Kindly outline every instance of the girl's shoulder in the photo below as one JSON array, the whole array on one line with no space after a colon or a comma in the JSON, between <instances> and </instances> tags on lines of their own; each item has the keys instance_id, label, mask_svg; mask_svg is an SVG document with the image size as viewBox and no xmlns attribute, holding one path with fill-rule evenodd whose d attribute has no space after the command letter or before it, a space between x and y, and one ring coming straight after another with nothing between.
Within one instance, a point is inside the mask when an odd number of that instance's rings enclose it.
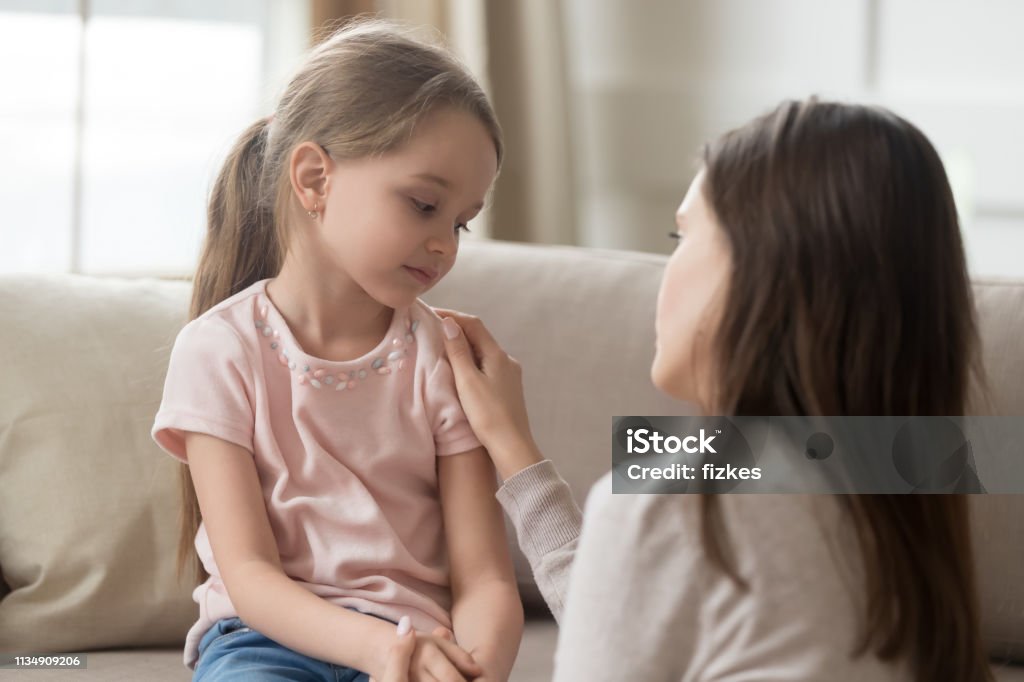
<instances>
[{"instance_id":1,"label":"girl's shoulder","mask_svg":"<svg viewBox=\"0 0 1024 682\"><path fill-rule=\"evenodd\" d=\"M420 299L416 299L409 308L408 313L410 324L410 331L415 337L417 343L423 348L440 355L444 355L444 342L441 324L442 320L431 307Z\"/></svg>"},{"instance_id":2,"label":"girl's shoulder","mask_svg":"<svg viewBox=\"0 0 1024 682\"><path fill-rule=\"evenodd\" d=\"M266 317L266 302L263 293L264 280L252 285L213 306L196 318L188 322L178 333L174 346L178 354L188 351L205 356L217 355L222 357L236 355L241 359L249 355L247 339L255 336L248 331L253 330L257 336L264 325L263 321Z\"/></svg>"},{"instance_id":3,"label":"girl's shoulder","mask_svg":"<svg viewBox=\"0 0 1024 682\"><path fill-rule=\"evenodd\" d=\"M265 292L266 283L270 280L265 279L256 282L244 289L212 306L193 321L217 318L236 324L243 320L248 320L251 326L256 320L266 317L266 308L268 304Z\"/></svg>"}]
</instances>

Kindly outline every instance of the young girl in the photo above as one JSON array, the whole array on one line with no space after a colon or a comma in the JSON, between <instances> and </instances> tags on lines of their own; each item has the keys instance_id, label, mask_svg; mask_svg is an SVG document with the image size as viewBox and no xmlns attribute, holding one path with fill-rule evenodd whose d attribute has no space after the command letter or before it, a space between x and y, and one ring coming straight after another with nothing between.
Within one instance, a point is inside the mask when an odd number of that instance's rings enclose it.
<instances>
[{"instance_id":1,"label":"young girl","mask_svg":"<svg viewBox=\"0 0 1024 682\"><path fill-rule=\"evenodd\" d=\"M443 310L449 355L466 413L505 480L499 494L561 629L554 680L950 680L977 682L993 679L980 630L966 497L951 495L611 495L611 473L589 493L583 523L568 488L532 440L523 399L520 371L477 319ZM677 215L679 245L666 266L656 309L657 348L650 375L660 389L713 415L964 415L970 388L983 386L973 300L953 197L938 154L918 128L882 108L812 101L782 103L777 109L713 141Z\"/></svg>"},{"instance_id":2,"label":"young girl","mask_svg":"<svg viewBox=\"0 0 1024 682\"><path fill-rule=\"evenodd\" d=\"M190 321L175 341L153 437L182 463L186 523L179 568L193 538L205 580L192 593L201 613L187 637L184 659L197 680L321 678L359 680L382 674L397 622L407 616L417 633L408 675L415 680L507 679L518 646L523 618L495 493L494 471L459 406L436 315L418 299L452 268L465 225L479 212L501 161L500 129L485 95L464 68L442 49L412 40L384 23L352 24L315 47L286 90L274 114L247 129L226 161L211 193L208 234L195 279Z\"/></svg>"}]
</instances>

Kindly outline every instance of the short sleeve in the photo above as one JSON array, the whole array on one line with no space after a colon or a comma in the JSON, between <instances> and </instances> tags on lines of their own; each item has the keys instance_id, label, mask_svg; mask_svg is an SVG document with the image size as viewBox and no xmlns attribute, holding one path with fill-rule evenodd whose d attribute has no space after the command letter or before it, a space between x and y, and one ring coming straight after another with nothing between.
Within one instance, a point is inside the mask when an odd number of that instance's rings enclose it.
<instances>
[{"instance_id":1,"label":"short sleeve","mask_svg":"<svg viewBox=\"0 0 1024 682\"><path fill-rule=\"evenodd\" d=\"M253 451L254 413L251 400L253 375L243 344L235 330L222 320L215 318L199 318L186 325L178 335L172 349L161 403L152 428L152 437L163 449L176 458L187 463L184 444L184 433L189 431L211 435Z\"/></svg>"},{"instance_id":2,"label":"short sleeve","mask_svg":"<svg viewBox=\"0 0 1024 682\"><path fill-rule=\"evenodd\" d=\"M456 454L471 450L481 445L471 428L460 403L455 385L453 372L446 357L440 357L428 380L426 388L426 402L436 449L436 455L441 456Z\"/></svg>"}]
</instances>

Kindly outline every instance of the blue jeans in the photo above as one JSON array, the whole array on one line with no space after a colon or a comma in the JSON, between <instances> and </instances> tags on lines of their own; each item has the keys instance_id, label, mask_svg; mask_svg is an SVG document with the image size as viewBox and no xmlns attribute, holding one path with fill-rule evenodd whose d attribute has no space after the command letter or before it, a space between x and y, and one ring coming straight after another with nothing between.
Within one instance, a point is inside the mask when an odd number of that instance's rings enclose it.
<instances>
[{"instance_id":1,"label":"blue jeans","mask_svg":"<svg viewBox=\"0 0 1024 682\"><path fill-rule=\"evenodd\" d=\"M237 617L222 619L214 624L203 636L198 647L198 658L192 682L219 682L231 680L261 682L295 681L338 682L368 682L369 676L365 673L349 667L322 661L305 655L279 644L247 626Z\"/></svg>"}]
</instances>

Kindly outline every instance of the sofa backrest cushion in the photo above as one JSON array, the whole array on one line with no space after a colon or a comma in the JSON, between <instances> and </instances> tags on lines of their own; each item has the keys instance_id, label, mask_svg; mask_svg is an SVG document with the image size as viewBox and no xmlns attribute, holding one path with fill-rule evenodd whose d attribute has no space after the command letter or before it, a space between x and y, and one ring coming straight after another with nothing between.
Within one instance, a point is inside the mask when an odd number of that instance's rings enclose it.
<instances>
[{"instance_id":1,"label":"sofa backrest cushion","mask_svg":"<svg viewBox=\"0 0 1024 682\"><path fill-rule=\"evenodd\" d=\"M0 350L4 361L0 399L0 569L11 590L0 602L0 651L63 652L106 647L179 645L194 618L189 586L174 575L178 514L176 463L151 442L148 431L159 402L171 343L184 321L190 286L183 282L109 280L69 275L23 276L0 277Z\"/></svg>"}]
</instances>

